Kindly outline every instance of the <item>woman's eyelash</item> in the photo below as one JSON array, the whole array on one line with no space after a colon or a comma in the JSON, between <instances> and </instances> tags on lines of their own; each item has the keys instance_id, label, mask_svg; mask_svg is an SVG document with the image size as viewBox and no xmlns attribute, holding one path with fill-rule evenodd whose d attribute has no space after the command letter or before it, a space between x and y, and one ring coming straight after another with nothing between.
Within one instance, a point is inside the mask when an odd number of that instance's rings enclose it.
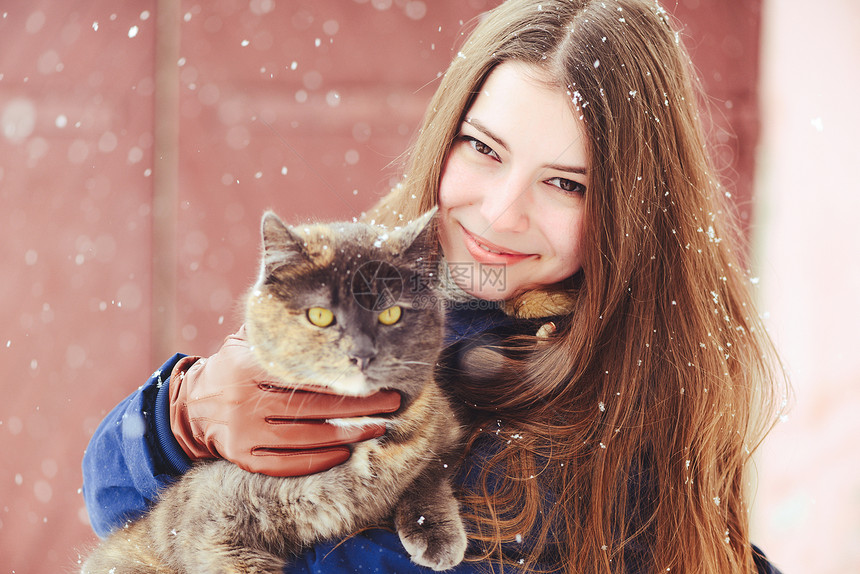
<instances>
[{"instance_id":1,"label":"woman's eyelash","mask_svg":"<svg viewBox=\"0 0 860 574\"><path fill-rule=\"evenodd\" d=\"M474 137L465 135L462 135L461 138L465 141L476 151L481 154L497 158L496 152L488 145Z\"/></svg>"},{"instance_id":2,"label":"woman's eyelash","mask_svg":"<svg viewBox=\"0 0 860 574\"><path fill-rule=\"evenodd\" d=\"M586 190L586 186L574 180L558 177L547 180L548 183L557 187L567 193L577 193L584 194Z\"/></svg>"},{"instance_id":3,"label":"woman's eyelash","mask_svg":"<svg viewBox=\"0 0 860 574\"><path fill-rule=\"evenodd\" d=\"M560 177L557 177L546 180L549 185L556 187L563 192L569 194L584 194L586 190L586 186L574 180ZM458 140L468 143L470 147L478 153L500 161L499 155L491 147L475 137L463 134L459 134Z\"/></svg>"}]
</instances>

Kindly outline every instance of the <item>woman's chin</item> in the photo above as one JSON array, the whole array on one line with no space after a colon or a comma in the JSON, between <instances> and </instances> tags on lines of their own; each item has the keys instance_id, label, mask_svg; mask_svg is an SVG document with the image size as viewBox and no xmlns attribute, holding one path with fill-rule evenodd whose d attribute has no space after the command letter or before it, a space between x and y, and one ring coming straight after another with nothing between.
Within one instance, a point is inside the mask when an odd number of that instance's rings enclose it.
<instances>
[{"instance_id":1,"label":"woman's chin","mask_svg":"<svg viewBox=\"0 0 860 574\"><path fill-rule=\"evenodd\" d=\"M459 285L466 293L472 296L483 300L495 302L502 302L510 299L516 295L516 292L506 286L502 287L490 285L477 288L470 286Z\"/></svg>"}]
</instances>

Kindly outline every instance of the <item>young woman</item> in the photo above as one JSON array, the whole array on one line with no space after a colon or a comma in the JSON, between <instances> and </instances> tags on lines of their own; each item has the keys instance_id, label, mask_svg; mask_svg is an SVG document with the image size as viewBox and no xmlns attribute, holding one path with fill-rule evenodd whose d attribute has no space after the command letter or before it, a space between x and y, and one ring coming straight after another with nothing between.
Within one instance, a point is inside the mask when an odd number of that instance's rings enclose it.
<instances>
[{"instance_id":1,"label":"young woman","mask_svg":"<svg viewBox=\"0 0 860 574\"><path fill-rule=\"evenodd\" d=\"M458 295L448 314L450 343L439 370L473 423L470 444L459 478L462 502L472 530L472 556L456 572L486 571L488 565L507 564L513 571L603 572L775 572L750 543L747 462L771 421L781 370L752 303L739 233L708 156L698 110L699 94L688 58L665 11L651 0L508 0L485 17L453 61L431 103L401 184L367 215L376 222L394 226L438 205L443 277ZM85 494L94 527L101 535L144 512L158 490L197 458L221 456L254 471L285 476L327 469L349 456L348 444L380 434L380 428L353 435L324 425L267 425L266 412L282 412L277 393L268 393L255 383L266 376L252 361L239 332L210 360L177 356L110 414L93 438L84 460ZM296 562L290 572L416 571L393 534L372 529L345 540L317 546ZM344 404L313 394L301 412L335 416L344 412L375 413L397 408L397 397L382 394ZM202 388L224 399L194 401Z\"/></svg>"}]
</instances>

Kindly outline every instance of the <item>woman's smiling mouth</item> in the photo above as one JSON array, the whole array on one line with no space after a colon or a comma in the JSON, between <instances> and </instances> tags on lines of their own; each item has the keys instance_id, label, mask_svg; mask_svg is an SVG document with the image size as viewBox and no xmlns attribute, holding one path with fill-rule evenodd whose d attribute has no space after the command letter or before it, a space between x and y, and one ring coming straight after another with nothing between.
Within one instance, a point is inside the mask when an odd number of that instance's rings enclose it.
<instances>
[{"instance_id":1,"label":"woman's smiling mouth","mask_svg":"<svg viewBox=\"0 0 860 574\"><path fill-rule=\"evenodd\" d=\"M503 265L509 265L534 256L534 254L527 254L511 250L488 241L481 237L471 233L464 227L460 225L464 239L464 243L471 256L479 263Z\"/></svg>"}]
</instances>

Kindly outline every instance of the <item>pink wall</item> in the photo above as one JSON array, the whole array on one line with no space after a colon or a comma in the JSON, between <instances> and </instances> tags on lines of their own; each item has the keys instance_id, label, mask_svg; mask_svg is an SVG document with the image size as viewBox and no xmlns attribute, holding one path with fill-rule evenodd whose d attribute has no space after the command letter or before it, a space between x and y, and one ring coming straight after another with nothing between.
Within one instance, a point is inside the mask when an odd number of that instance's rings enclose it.
<instances>
[{"instance_id":1,"label":"pink wall","mask_svg":"<svg viewBox=\"0 0 860 574\"><path fill-rule=\"evenodd\" d=\"M856 102L860 87L860 5L854 0L820 0L812 9L806 0L772 0L765 5L762 81L763 136L757 182L758 226L756 255L763 307L769 313L771 330L791 371L795 390L794 405L786 421L775 430L760 456L756 522L760 540L785 565L785 571L831 573L860 572L860 422L860 335L860 237L856 231L860 204L860 182L856 173L860 162L860 108Z\"/></svg>"},{"instance_id":2,"label":"pink wall","mask_svg":"<svg viewBox=\"0 0 860 574\"><path fill-rule=\"evenodd\" d=\"M0 281L0 360L2 399L0 403L0 563L5 571L30 572L68 571L77 557L76 547L90 539L80 493L80 458L87 441L106 410L151 372L149 327L151 236L152 152L154 14L144 21L140 14L153 3L65 3L19 0L3 2L0 12L0 242L3 277ZM138 26L137 36L129 38L131 26Z\"/></svg>"},{"instance_id":3,"label":"pink wall","mask_svg":"<svg viewBox=\"0 0 860 574\"><path fill-rule=\"evenodd\" d=\"M236 300L251 282L256 269L258 222L263 209L273 207L289 220L354 216L387 190L397 169L389 166L405 150L465 23L496 2L488 0L449 1L363 0L348 1L220 0L211 2L139 0L135 2L8 0L0 8L0 222L0 390L0 567L18 572L55 572L73 568L80 549L93 541L80 493L80 455L104 414L174 351L208 354L237 324ZM714 102L716 121L737 134L737 138L714 132L737 181L736 194L748 213L757 130L758 0L727 4L682 0L674 12L685 22L696 62Z\"/></svg>"}]
</instances>

